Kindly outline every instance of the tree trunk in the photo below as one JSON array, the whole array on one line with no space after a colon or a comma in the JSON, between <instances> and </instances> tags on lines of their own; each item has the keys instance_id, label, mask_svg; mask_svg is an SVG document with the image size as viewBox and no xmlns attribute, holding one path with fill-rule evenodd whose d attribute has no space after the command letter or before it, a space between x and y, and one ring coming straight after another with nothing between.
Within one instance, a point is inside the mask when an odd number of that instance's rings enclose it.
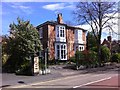
<instances>
[{"instance_id":1,"label":"tree trunk","mask_svg":"<svg viewBox=\"0 0 120 90\"><path fill-rule=\"evenodd\" d=\"M101 44L98 43L97 47L98 49L98 53L97 51L98 55L98 63L100 67L101 65Z\"/></svg>"}]
</instances>

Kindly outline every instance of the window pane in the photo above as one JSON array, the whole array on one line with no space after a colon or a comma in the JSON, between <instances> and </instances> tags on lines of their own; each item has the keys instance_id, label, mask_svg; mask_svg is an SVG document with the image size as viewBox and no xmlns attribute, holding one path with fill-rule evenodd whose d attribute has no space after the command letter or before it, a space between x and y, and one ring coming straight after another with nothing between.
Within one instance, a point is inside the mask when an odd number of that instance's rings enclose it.
<instances>
[{"instance_id":1,"label":"window pane","mask_svg":"<svg viewBox=\"0 0 120 90\"><path fill-rule=\"evenodd\" d=\"M63 31L63 38L64 36L64 29Z\"/></svg>"},{"instance_id":2,"label":"window pane","mask_svg":"<svg viewBox=\"0 0 120 90\"><path fill-rule=\"evenodd\" d=\"M60 37L62 37L62 30L60 30Z\"/></svg>"},{"instance_id":3,"label":"window pane","mask_svg":"<svg viewBox=\"0 0 120 90\"><path fill-rule=\"evenodd\" d=\"M59 29L59 27L57 27L57 32Z\"/></svg>"},{"instance_id":4,"label":"window pane","mask_svg":"<svg viewBox=\"0 0 120 90\"><path fill-rule=\"evenodd\" d=\"M80 46L80 50L81 52L81 48Z\"/></svg>"},{"instance_id":5,"label":"window pane","mask_svg":"<svg viewBox=\"0 0 120 90\"><path fill-rule=\"evenodd\" d=\"M61 59L63 59L63 50L61 50Z\"/></svg>"},{"instance_id":6,"label":"window pane","mask_svg":"<svg viewBox=\"0 0 120 90\"><path fill-rule=\"evenodd\" d=\"M65 49L64 51L64 60L66 58Z\"/></svg>"},{"instance_id":7,"label":"window pane","mask_svg":"<svg viewBox=\"0 0 120 90\"><path fill-rule=\"evenodd\" d=\"M63 45L61 45L61 50L63 50Z\"/></svg>"},{"instance_id":8,"label":"window pane","mask_svg":"<svg viewBox=\"0 0 120 90\"><path fill-rule=\"evenodd\" d=\"M64 44L64 50L66 48Z\"/></svg>"},{"instance_id":9,"label":"window pane","mask_svg":"<svg viewBox=\"0 0 120 90\"><path fill-rule=\"evenodd\" d=\"M59 37L59 28L57 31L57 37Z\"/></svg>"},{"instance_id":10,"label":"window pane","mask_svg":"<svg viewBox=\"0 0 120 90\"><path fill-rule=\"evenodd\" d=\"M57 49L59 49L59 45L57 45Z\"/></svg>"}]
</instances>

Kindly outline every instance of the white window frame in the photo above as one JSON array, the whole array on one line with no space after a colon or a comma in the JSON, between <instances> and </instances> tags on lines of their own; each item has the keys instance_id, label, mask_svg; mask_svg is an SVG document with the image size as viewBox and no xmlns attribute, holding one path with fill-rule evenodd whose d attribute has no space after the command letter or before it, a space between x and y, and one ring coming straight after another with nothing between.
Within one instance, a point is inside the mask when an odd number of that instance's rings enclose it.
<instances>
[{"instance_id":1,"label":"white window frame","mask_svg":"<svg viewBox=\"0 0 120 90\"><path fill-rule=\"evenodd\" d=\"M75 45L74 49L75 47L75 50L76 52L76 48L77 46L79 51L84 51L85 50L84 45Z\"/></svg>"},{"instance_id":2,"label":"white window frame","mask_svg":"<svg viewBox=\"0 0 120 90\"><path fill-rule=\"evenodd\" d=\"M55 59L63 60L67 60L67 45L65 44L60 43L56 43L55 46ZM58 51L59 51L59 59L58 56ZM57 48L57 46L59 46L59 50ZM62 47L63 47L63 48L62 49ZM62 54L62 52L63 52L63 53ZM62 57L63 57L63 58L62 59Z\"/></svg>"},{"instance_id":3,"label":"white window frame","mask_svg":"<svg viewBox=\"0 0 120 90\"><path fill-rule=\"evenodd\" d=\"M56 30L55 28L56 32L56 41L66 42L66 30L65 26L61 25L56 25Z\"/></svg>"}]
</instances>

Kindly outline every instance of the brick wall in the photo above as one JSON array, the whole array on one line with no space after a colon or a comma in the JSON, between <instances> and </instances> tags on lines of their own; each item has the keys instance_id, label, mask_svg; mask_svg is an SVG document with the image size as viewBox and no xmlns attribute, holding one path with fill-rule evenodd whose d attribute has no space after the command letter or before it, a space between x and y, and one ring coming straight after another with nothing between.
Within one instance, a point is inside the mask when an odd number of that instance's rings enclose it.
<instances>
[{"instance_id":1,"label":"brick wall","mask_svg":"<svg viewBox=\"0 0 120 90\"><path fill-rule=\"evenodd\" d=\"M74 29L67 29L66 32L67 44L67 55L68 53L67 57L68 59L73 56L74 56L74 38L75 40L74 33Z\"/></svg>"},{"instance_id":2,"label":"brick wall","mask_svg":"<svg viewBox=\"0 0 120 90\"><path fill-rule=\"evenodd\" d=\"M52 60L55 58L55 42L54 44L55 40L55 26L49 25L48 26L48 35L49 41L48 39L49 44L49 48L50 52L49 55L49 59Z\"/></svg>"}]
</instances>

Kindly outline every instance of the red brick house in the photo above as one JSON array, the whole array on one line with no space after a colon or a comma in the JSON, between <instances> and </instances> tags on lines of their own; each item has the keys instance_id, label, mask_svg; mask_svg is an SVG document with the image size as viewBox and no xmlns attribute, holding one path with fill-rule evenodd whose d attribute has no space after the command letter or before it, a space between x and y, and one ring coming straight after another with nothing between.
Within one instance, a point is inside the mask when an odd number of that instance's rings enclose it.
<instances>
[{"instance_id":1,"label":"red brick house","mask_svg":"<svg viewBox=\"0 0 120 90\"><path fill-rule=\"evenodd\" d=\"M112 40L112 37L110 36L108 36L106 40L105 38L104 41L102 43L103 46L107 46L110 50L112 54L113 53L120 52L120 50L117 49L120 47L120 40Z\"/></svg>"},{"instance_id":2,"label":"red brick house","mask_svg":"<svg viewBox=\"0 0 120 90\"><path fill-rule=\"evenodd\" d=\"M103 40L102 45L105 46L107 46L111 51L112 46L111 48L112 41L112 37L110 36L108 36L106 41L106 39Z\"/></svg>"},{"instance_id":3,"label":"red brick house","mask_svg":"<svg viewBox=\"0 0 120 90\"><path fill-rule=\"evenodd\" d=\"M61 60L69 60L70 57L74 56L76 48L76 47L80 48L78 49L82 51L86 48L86 30L85 30L81 28L70 26L64 23L63 24L62 14L58 14L57 21L47 21L44 23L37 26L37 28L39 32L41 41L43 48L44 49L49 48L49 60L55 60L53 59L58 60L58 59Z\"/></svg>"}]
</instances>

